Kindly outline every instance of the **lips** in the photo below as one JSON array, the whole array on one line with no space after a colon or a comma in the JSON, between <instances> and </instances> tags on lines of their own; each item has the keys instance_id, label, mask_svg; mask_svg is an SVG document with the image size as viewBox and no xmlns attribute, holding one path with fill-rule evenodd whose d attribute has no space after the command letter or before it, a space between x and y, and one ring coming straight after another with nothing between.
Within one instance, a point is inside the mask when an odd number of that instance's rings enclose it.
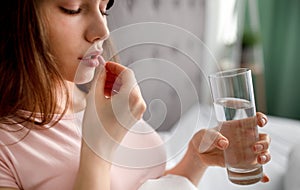
<instances>
[{"instance_id":1,"label":"lips","mask_svg":"<svg viewBox=\"0 0 300 190\"><path fill-rule=\"evenodd\" d=\"M87 66L90 67L96 67L100 64L99 63L98 59L82 59L81 62L82 64Z\"/></svg>"},{"instance_id":2,"label":"lips","mask_svg":"<svg viewBox=\"0 0 300 190\"><path fill-rule=\"evenodd\" d=\"M101 57L102 51L94 51L96 52L92 52L87 54L82 58L80 60L82 64L87 66L90 67L96 67L100 65L101 64L105 65L105 62L102 56Z\"/></svg>"}]
</instances>

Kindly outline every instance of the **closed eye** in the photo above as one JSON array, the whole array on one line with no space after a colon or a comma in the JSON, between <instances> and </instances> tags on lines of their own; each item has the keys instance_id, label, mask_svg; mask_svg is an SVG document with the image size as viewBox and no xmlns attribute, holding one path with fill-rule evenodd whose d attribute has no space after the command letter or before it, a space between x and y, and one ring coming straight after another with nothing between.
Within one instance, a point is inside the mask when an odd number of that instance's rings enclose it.
<instances>
[{"instance_id":1,"label":"closed eye","mask_svg":"<svg viewBox=\"0 0 300 190\"><path fill-rule=\"evenodd\" d=\"M101 14L104 16L109 16L109 13L106 11L101 11Z\"/></svg>"},{"instance_id":2,"label":"closed eye","mask_svg":"<svg viewBox=\"0 0 300 190\"><path fill-rule=\"evenodd\" d=\"M80 13L82 9L80 8L76 10L67 9L63 7L60 7L61 10L65 13L71 15L75 15Z\"/></svg>"}]
</instances>

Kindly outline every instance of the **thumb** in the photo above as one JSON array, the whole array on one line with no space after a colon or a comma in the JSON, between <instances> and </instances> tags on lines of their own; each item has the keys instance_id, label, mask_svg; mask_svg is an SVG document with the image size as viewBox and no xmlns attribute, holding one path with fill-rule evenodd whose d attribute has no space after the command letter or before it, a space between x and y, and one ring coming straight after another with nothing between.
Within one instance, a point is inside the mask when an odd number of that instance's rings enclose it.
<instances>
[{"instance_id":1,"label":"thumb","mask_svg":"<svg viewBox=\"0 0 300 190\"><path fill-rule=\"evenodd\" d=\"M216 148L222 150L226 149L228 147L229 143L226 137L224 137L221 133L214 129L207 129L205 130L200 130L196 135L196 146L198 147L199 153L204 153L209 152Z\"/></svg>"},{"instance_id":2,"label":"thumb","mask_svg":"<svg viewBox=\"0 0 300 190\"><path fill-rule=\"evenodd\" d=\"M106 71L104 66L102 65L100 65L100 66L96 68L94 76L94 78L91 82L91 88L89 92L87 97L93 97L97 96L97 99L104 99L105 97L104 93L104 89L106 77Z\"/></svg>"},{"instance_id":3,"label":"thumb","mask_svg":"<svg viewBox=\"0 0 300 190\"><path fill-rule=\"evenodd\" d=\"M108 77L108 83L111 83L110 88L111 86L111 90L118 92L116 93L126 94L132 90L136 85L136 80L134 74L134 72L130 69L118 63L112 62L107 62L105 67L107 71Z\"/></svg>"}]
</instances>

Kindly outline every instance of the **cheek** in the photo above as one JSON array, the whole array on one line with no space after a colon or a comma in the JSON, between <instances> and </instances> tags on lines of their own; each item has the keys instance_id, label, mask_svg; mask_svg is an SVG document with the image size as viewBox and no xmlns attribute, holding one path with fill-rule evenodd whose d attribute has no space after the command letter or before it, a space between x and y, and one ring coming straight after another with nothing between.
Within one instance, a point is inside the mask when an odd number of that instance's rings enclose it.
<instances>
[{"instance_id":1,"label":"cheek","mask_svg":"<svg viewBox=\"0 0 300 190\"><path fill-rule=\"evenodd\" d=\"M73 54L69 51L68 51L66 46L60 45L62 46L56 46L56 47L52 54L53 54L55 60L58 67L57 67L59 71L64 78L69 81L73 81L75 77L76 72L80 61L79 62L78 58L76 54ZM56 45L59 44L58 42Z\"/></svg>"},{"instance_id":2,"label":"cheek","mask_svg":"<svg viewBox=\"0 0 300 190\"><path fill-rule=\"evenodd\" d=\"M79 44L78 39L74 33L75 32L65 29L52 29L50 34L49 41L50 48L53 55L58 65L58 68L61 73L66 80L73 81L75 76L76 71L80 61L78 59L80 55L75 51L79 49L75 44Z\"/></svg>"},{"instance_id":3,"label":"cheek","mask_svg":"<svg viewBox=\"0 0 300 190\"><path fill-rule=\"evenodd\" d=\"M56 62L58 66L59 71L66 80L73 81L75 76L76 71L79 64L80 51L82 48L82 31L79 30L83 28L81 20L73 17L69 17L62 14L54 7L50 7L51 3L48 7L53 8L44 10L46 16L47 24L47 34L48 42L51 54L53 55ZM44 1L48 3L51 1ZM43 6L46 7L46 5Z\"/></svg>"},{"instance_id":4,"label":"cheek","mask_svg":"<svg viewBox=\"0 0 300 190\"><path fill-rule=\"evenodd\" d=\"M73 65L66 63L68 64L60 62L59 64L59 68L60 72L65 79L72 82L75 80L76 73L78 69L76 68L78 67L77 64L71 64Z\"/></svg>"}]
</instances>

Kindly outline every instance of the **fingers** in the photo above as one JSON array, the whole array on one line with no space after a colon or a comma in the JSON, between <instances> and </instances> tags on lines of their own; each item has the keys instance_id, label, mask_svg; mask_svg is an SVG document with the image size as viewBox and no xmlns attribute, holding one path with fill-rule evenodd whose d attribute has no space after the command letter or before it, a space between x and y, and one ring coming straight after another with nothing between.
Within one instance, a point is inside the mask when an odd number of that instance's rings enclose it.
<instances>
[{"instance_id":1,"label":"fingers","mask_svg":"<svg viewBox=\"0 0 300 190\"><path fill-rule=\"evenodd\" d=\"M97 80L95 80L96 85L95 86L98 92L99 93L106 97L111 97L111 96L120 92L121 88L125 89L125 86L130 86L132 88L133 84L135 83L135 79L134 75L132 71L126 67L120 64L113 62L107 62L105 65L105 69L98 69L102 71L96 72L96 76ZM104 73L103 70L104 70L106 71ZM128 89L127 92L128 94Z\"/></svg>"},{"instance_id":2,"label":"fingers","mask_svg":"<svg viewBox=\"0 0 300 190\"><path fill-rule=\"evenodd\" d=\"M106 96L110 97L111 96L118 93L120 90L122 83L118 80L117 79L118 77L119 76L113 73L109 70L107 70L106 73L106 78L104 91Z\"/></svg>"},{"instance_id":3,"label":"fingers","mask_svg":"<svg viewBox=\"0 0 300 190\"><path fill-rule=\"evenodd\" d=\"M92 89L91 93L95 93L96 91L97 95L97 99L105 99L105 95L104 91L105 87L106 75L105 68L104 70L103 66L99 66L101 67L97 68L95 76L95 80L92 83Z\"/></svg>"},{"instance_id":4,"label":"fingers","mask_svg":"<svg viewBox=\"0 0 300 190\"><path fill-rule=\"evenodd\" d=\"M202 153L209 152L215 148L222 150L226 149L228 147L229 143L227 138L225 137L219 132L213 129L209 129L205 130L203 129L196 133L194 140L195 138L195 143L196 147L200 147L198 149L200 153Z\"/></svg>"},{"instance_id":5,"label":"fingers","mask_svg":"<svg viewBox=\"0 0 300 190\"><path fill-rule=\"evenodd\" d=\"M126 86L131 86L132 88L134 81L135 83L135 78L133 73L131 70L124 66L120 64L113 62L108 62L105 64L105 68L101 65L97 68L95 78L96 80L93 81L92 86L95 88L98 95L96 96L99 98L103 97L104 98L110 97L115 94L119 93L120 90ZM130 91L128 90L125 92L127 93Z\"/></svg>"},{"instance_id":6,"label":"fingers","mask_svg":"<svg viewBox=\"0 0 300 190\"><path fill-rule=\"evenodd\" d=\"M269 136L266 134L259 134L259 141L255 143L255 145L253 147L254 152L259 153L263 152L268 150L270 142L271 141Z\"/></svg>"},{"instance_id":7,"label":"fingers","mask_svg":"<svg viewBox=\"0 0 300 190\"><path fill-rule=\"evenodd\" d=\"M257 157L257 161L261 164L265 164L271 160L271 157L269 151L268 152L270 141L271 141L269 136L266 134L259 134L259 141L255 143L255 145L253 147L253 151L258 155Z\"/></svg>"},{"instance_id":8,"label":"fingers","mask_svg":"<svg viewBox=\"0 0 300 190\"><path fill-rule=\"evenodd\" d=\"M113 95L118 93L122 84L121 81L122 80L117 80L120 74L127 69L127 68L122 65L119 64L114 62L107 62L106 67L105 65L106 70L106 74L104 90L105 95L109 97Z\"/></svg>"},{"instance_id":9,"label":"fingers","mask_svg":"<svg viewBox=\"0 0 300 190\"><path fill-rule=\"evenodd\" d=\"M104 90L103 92L105 82L106 74L105 69L103 65L98 66L94 72L94 76L93 80L88 83L87 99L95 100L94 99L94 97L97 96L97 100L102 101L105 99Z\"/></svg>"},{"instance_id":10,"label":"fingers","mask_svg":"<svg viewBox=\"0 0 300 190\"><path fill-rule=\"evenodd\" d=\"M270 181L270 178L265 174L263 174L263 176L261 180L262 183L266 183Z\"/></svg>"},{"instance_id":11,"label":"fingers","mask_svg":"<svg viewBox=\"0 0 300 190\"><path fill-rule=\"evenodd\" d=\"M107 62L105 67L106 69L106 75L104 91L106 96L111 96L114 101L112 101L113 107L117 108L117 110L121 106L132 114L133 118L140 119L143 115L146 109L146 103L142 97L140 89L135 78L134 72L130 69L124 66L114 62Z\"/></svg>"},{"instance_id":12,"label":"fingers","mask_svg":"<svg viewBox=\"0 0 300 190\"><path fill-rule=\"evenodd\" d=\"M257 118L257 124L261 127L265 126L267 124L268 120L267 116L264 114L260 112L257 112L256 116Z\"/></svg>"},{"instance_id":13,"label":"fingers","mask_svg":"<svg viewBox=\"0 0 300 190\"><path fill-rule=\"evenodd\" d=\"M255 144L253 147L253 151L258 155L257 158L258 163L263 164L265 164L271 160L271 156L268 149L271 141L270 137L266 134L259 134L259 141L255 143ZM257 112L256 116L257 118L257 122L258 126L263 127L268 123L268 119L266 115L260 112ZM269 180L267 176L263 176L265 177L261 180L267 182L269 181Z\"/></svg>"},{"instance_id":14,"label":"fingers","mask_svg":"<svg viewBox=\"0 0 300 190\"><path fill-rule=\"evenodd\" d=\"M111 92L120 93L127 93L129 92L137 86L134 74L132 70L124 66L114 62L108 62L106 65L107 74L106 85L106 89L107 93L111 88Z\"/></svg>"},{"instance_id":15,"label":"fingers","mask_svg":"<svg viewBox=\"0 0 300 190\"><path fill-rule=\"evenodd\" d=\"M128 69L128 68L118 63L112 62L107 62L105 67L107 71L113 74L118 76L120 74L124 71Z\"/></svg>"},{"instance_id":16,"label":"fingers","mask_svg":"<svg viewBox=\"0 0 300 190\"><path fill-rule=\"evenodd\" d=\"M264 164L268 163L271 159L270 153L267 151L258 156L257 160L259 164Z\"/></svg>"}]
</instances>

